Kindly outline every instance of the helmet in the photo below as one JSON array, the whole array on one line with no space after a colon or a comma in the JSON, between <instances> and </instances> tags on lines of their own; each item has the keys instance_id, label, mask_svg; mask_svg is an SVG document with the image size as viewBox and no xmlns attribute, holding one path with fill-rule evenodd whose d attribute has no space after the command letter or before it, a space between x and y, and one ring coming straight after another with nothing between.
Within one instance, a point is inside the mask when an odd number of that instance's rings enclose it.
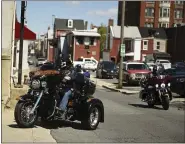
<instances>
[{"instance_id":1,"label":"helmet","mask_svg":"<svg viewBox=\"0 0 185 144\"><path fill-rule=\"evenodd\" d=\"M78 63L75 67L75 68L77 72L81 72L82 70L80 63L79 65Z\"/></svg>"},{"instance_id":2,"label":"helmet","mask_svg":"<svg viewBox=\"0 0 185 144\"><path fill-rule=\"evenodd\" d=\"M153 74L155 75L157 72L157 66L155 64L153 67Z\"/></svg>"}]
</instances>

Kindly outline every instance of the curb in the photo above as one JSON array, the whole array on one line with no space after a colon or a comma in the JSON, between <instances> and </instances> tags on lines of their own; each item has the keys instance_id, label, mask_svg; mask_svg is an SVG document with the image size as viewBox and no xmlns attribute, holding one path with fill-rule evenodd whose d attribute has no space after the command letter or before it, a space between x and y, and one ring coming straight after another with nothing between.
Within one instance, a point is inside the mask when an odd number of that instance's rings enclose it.
<instances>
[{"instance_id":1,"label":"curb","mask_svg":"<svg viewBox=\"0 0 185 144\"><path fill-rule=\"evenodd\" d=\"M140 92L136 91L129 91L131 92L122 91L118 89L107 87L109 86L102 85L102 87L113 91L118 92L129 95L134 94L138 94Z\"/></svg>"}]
</instances>

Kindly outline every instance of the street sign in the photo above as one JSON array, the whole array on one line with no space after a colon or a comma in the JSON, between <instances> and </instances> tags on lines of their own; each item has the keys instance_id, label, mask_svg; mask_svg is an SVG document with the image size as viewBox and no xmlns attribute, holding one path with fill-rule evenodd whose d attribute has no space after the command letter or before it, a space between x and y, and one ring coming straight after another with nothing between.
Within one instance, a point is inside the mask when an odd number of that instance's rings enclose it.
<instances>
[{"instance_id":1,"label":"street sign","mask_svg":"<svg viewBox=\"0 0 185 144\"><path fill-rule=\"evenodd\" d=\"M125 44L121 44L120 56L125 56Z\"/></svg>"}]
</instances>

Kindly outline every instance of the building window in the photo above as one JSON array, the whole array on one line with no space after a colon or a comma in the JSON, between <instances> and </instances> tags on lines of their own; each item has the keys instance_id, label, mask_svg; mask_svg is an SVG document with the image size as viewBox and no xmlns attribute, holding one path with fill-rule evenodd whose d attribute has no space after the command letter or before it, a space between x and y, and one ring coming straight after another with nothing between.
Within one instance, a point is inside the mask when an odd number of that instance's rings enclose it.
<instances>
[{"instance_id":1,"label":"building window","mask_svg":"<svg viewBox=\"0 0 185 144\"><path fill-rule=\"evenodd\" d=\"M123 41L125 42L125 51L128 52L133 52L132 40L127 40Z\"/></svg>"},{"instance_id":2,"label":"building window","mask_svg":"<svg viewBox=\"0 0 185 144\"><path fill-rule=\"evenodd\" d=\"M183 18L183 10L179 9L180 10L174 10L174 18L178 18L176 19L180 18Z\"/></svg>"},{"instance_id":3,"label":"building window","mask_svg":"<svg viewBox=\"0 0 185 144\"><path fill-rule=\"evenodd\" d=\"M154 8L146 8L145 11L145 16L152 17L154 17Z\"/></svg>"},{"instance_id":4,"label":"building window","mask_svg":"<svg viewBox=\"0 0 185 144\"><path fill-rule=\"evenodd\" d=\"M143 40L143 50L148 50L148 40Z\"/></svg>"},{"instance_id":5,"label":"building window","mask_svg":"<svg viewBox=\"0 0 185 144\"><path fill-rule=\"evenodd\" d=\"M73 28L73 20L68 20L68 26L69 28Z\"/></svg>"},{"instance_id":6,"label":"building window","mask_svg":"<svg viewBox=\"0 0 185 144\"><path fill-rule=\"evenodd\" d=\"M160 1L160 3L170 3L170 1Z\"/></svg>"},{"instance_id":7,"label":"building window","mask_svg":"<svg viewBox=\"0 0 185 144\"><path fill-rule=\"evenodd\" d=\"M154 26L154 24L152 23L145 23L145 27L149 27L153 28Z\"/></svg>"},{"instance_id":8,"label":"building window","mask_svg":"<svg viewBox=\"0 0 185 144\"><path fill-rule=\"evenodd\" d=\"M90 45L96 46L96 41L94 37L91 37L90 40Z\"/></svg>"},{"instance_id":9,"label":"building window","mask_svg":"<svg viewBox=\"0 0 185 144\"><path fill-rule=\"evenodd\" d=\"M159 23L159 26L157 27L162 28L168 28L169 27L169 23Z\"/></svg>"},{"instance_id":10,"label":"building window","mask_svg":"<svg viewBox=\"0 0 185 144\"><path fill-rule=\"evenodd\" d=\"M157 42L156 49L159 50L160 48L160 42Z\"/></svg>"},{"instance_id":11,"label":"building window","mask_svg":"<svg viewBox=\"0 0 185 144\"><path fill-rule=\"evenodd\" d=\"M170 15L170 8L160 8L160 17L169 17Z\"/></svg>"},{"instance_id":12,"label":"building window","mask_svg":"<svg viewBox=\"0 0 185 144\"><path fill-rule=\"evenodd\" d=\"M78 45L82 45L84 42L84 37L82 37L78 36L77 38L76 36L76 44Z\"/></svg>"},{"instance_id":13,"label":"building window","mask_svg":"<svg viewBox=\"0 0 185 144\"><path fill-rule=\"evenodd\" d=\"M175 1L175 4L183 4L183 1Z\"/></svg>"}]
</instances>

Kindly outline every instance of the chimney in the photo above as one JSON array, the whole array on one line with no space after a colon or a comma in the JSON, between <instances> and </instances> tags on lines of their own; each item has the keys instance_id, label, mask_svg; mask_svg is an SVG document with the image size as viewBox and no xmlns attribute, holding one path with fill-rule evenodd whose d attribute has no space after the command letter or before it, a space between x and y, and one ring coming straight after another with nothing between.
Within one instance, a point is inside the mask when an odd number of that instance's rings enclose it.
<instances>
[{"instance_id":1,"label":"chimney","mask_svg":"<svg viewBox=\"0 0 185 144\"><path fill-rule=\"evenodd\" d=\"M114 24L114 20L113 19L109 19L108 22L108 26L113 26Z\"/></svg>"},{"instance_id":2,"label":"chimney","mask_svg":"<svg viewBox=\"0 0 185 144\"><path fill-rule=\"evenodd\" d=\"M88 25L88 21L85 21L85 30L87 30Z\"/></svg>"},{"instance_id":3,"label":"chimney","mask_svg":"<svg viewBox=\"0 0 185 144\"><path fill-rule=\"evenodd\" d=\"M94 25L91 23L90 29L93 29Z\"/></svg>"}]
</instances>

